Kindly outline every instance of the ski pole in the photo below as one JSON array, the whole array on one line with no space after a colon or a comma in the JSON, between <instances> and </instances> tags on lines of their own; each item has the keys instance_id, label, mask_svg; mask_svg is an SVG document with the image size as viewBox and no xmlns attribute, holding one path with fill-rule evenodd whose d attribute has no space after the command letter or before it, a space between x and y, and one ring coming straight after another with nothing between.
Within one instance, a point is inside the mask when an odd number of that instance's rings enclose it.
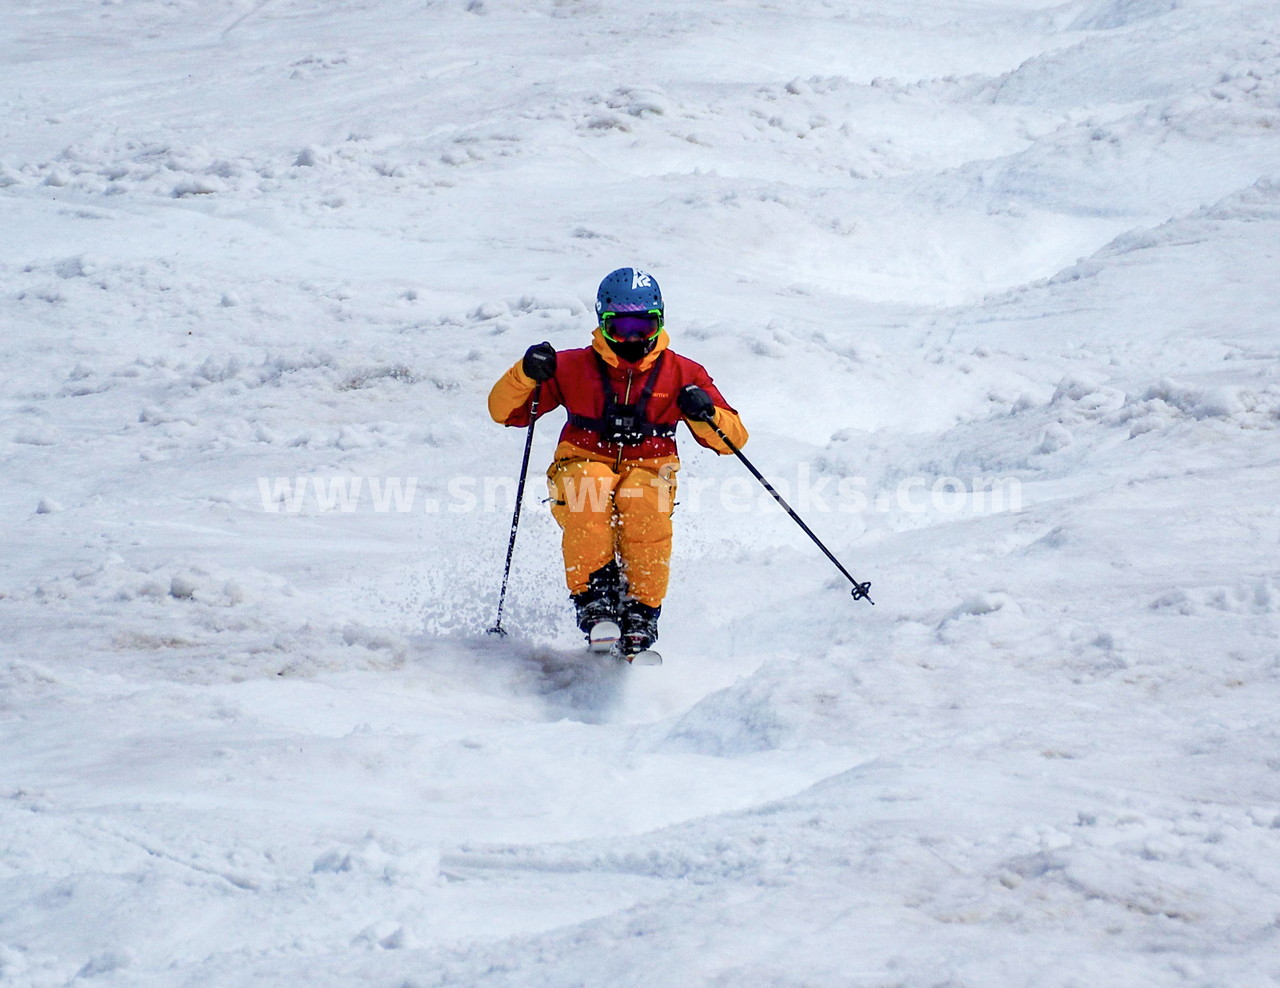
<instances>
[{"instance_id":1,"label":"ski pole","mask_svg":"<svg viewBox=\"0 0 1280 988\"><path fill-rule=\"evenodd\" d=\"M851 594L854 600L865 599L871 604L876 603L869 598L870 582L859 583L824 544L780 494L720 428L710 418L702 419L708 424L718 436L740 460L765 489L824 553L828 558L852 584Z\"/></svg>"},{"instance_id":2,"label":"ski pole","mask_svg":"<svg viewBox=\"0 0 1280 988\"><path fill-rule=\"evenodd\" d=\"M540 380L534 388L530 410L530 419L525 442L520 475L518 482L511 528L495 624L488 630L488 634L507 635L501 624L519 521L539 404L541 385Z\"/></svg>"}]
</instances>

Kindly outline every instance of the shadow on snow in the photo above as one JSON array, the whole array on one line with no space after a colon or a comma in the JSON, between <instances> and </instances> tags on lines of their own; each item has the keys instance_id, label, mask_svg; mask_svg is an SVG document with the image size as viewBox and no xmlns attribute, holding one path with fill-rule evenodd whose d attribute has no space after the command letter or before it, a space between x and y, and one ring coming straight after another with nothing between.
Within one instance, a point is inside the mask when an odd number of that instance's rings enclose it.
<instances>
[{"instance_id":1,"label":"shadow on snow","mask_svg":"<svg viewBox=\"0 0 1280 988\"><path fill-rule=\"evenodd\" d=\"M456 649L441 648L442 641L437 638L421 638L417 643L426 662L438 670L460 681L468 681L487 693L538 698L544 706L547 720L569 719L585 723L604 723L609 721L623 698L630 669L626 664L607 654L593 654L584 647L566 647L535 642L523 637L504 637L482 634L455 639Z\"/></svg>"}]
</instances>

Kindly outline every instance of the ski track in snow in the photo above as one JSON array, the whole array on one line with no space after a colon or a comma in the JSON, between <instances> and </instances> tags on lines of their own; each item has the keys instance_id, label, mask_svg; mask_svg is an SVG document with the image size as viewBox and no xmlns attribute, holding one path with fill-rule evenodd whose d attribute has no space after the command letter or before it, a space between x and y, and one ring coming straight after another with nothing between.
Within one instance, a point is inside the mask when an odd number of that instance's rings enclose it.
<instances>
[{"instance_id":1,"label":"ski track in snow","mask_svg":"<svg viewBox=\"0 0 1280 988\"><path fill-rule=\"evenodd\" d=\"M0 404L0 525L0 985L678 986L1259 988L1280 983L1280 593L1278 259L1280 239L1280 16L1271 4L1211 0L984 0L620 5L609 0L13 2L0 48ZM876 607L864 605L739 466L684 442L672 594L663 613L662 669L621 669L583 660L559 580L557 533L532 476L501 641L490 639L520 437L487 421L486 390L529 343L584 344L597 279L623 263L650 268L664 285L674 346L709 367L754 434L748 452L860 579L871 579ZM1018 483L1016 511L927 498L953 478ZM413 511L374 510L394 479L414 478ZM537 431L537 470L552 450L558 417ZM859 511L831 493L858 477ZM349 512L337 483L366 485Z\"/></svg>"}]
</instances>

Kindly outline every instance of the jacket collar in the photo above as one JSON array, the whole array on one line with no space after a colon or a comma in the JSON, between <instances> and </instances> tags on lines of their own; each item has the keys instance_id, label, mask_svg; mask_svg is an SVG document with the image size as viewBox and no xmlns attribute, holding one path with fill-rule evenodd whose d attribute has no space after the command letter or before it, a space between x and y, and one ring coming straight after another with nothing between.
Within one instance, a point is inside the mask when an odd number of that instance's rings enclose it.
<instances>
[{"instance_id":1,"label":"jacket collar","mask_svg":"<svg viewBox=\"0 0 1280 988\"><path fill-rule=\"evenodd\" d=\"M601 330L598 326L593 332L592 347L604 360L611 367L617 369L623 369L624 363L612 349L603 335ZM649 370L656 361L658 357L669 346L669 338L664 328L657 338L655 346L641 361L634 365L636 369L641 372Z\"/></svg>"}]
</instances>

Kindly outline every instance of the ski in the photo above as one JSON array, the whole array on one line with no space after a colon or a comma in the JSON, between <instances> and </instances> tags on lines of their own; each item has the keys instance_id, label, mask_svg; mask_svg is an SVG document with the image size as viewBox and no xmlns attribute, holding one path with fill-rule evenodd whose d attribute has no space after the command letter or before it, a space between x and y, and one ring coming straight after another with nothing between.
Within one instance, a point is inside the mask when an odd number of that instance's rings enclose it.
<instances>
[{"instance_id":1,"label":"ski","mask_svg":"<svg viewBox=\"0 0 1280 988\"><path fill-rule=\"evenodd\" d=\"M645 648L630 652L626 651L626 643L617 622L604 620L594 624L588 634L587 648L590 652L599 654L608 653L620 660L632 665L651 666L662 666L662 656L656 650Z\"/></svg>"},{"instance_id":2,"label":"ski","mask_svg":"<svg viewBox=\"0 0 1280 988\"><path fill-rule=\"evenodd\" d=\"M588 647L591 652L600 653L613 651L618 645L621 639L621 631L617 623L606 620L600 621L593 625L588 636Z\"/></svg>"},{"instance_id":3,"label":"ski","mask_svg":"<svg viewBox=\"0 0 1280 988\"><path fill-rule=\"evenodd\" d=\"M635 666L660 666L664 663L661 654L652 649L644 649L629 654L619 650L615 650L615 655L621 660Z\"/></svg>"}]
</instances>

